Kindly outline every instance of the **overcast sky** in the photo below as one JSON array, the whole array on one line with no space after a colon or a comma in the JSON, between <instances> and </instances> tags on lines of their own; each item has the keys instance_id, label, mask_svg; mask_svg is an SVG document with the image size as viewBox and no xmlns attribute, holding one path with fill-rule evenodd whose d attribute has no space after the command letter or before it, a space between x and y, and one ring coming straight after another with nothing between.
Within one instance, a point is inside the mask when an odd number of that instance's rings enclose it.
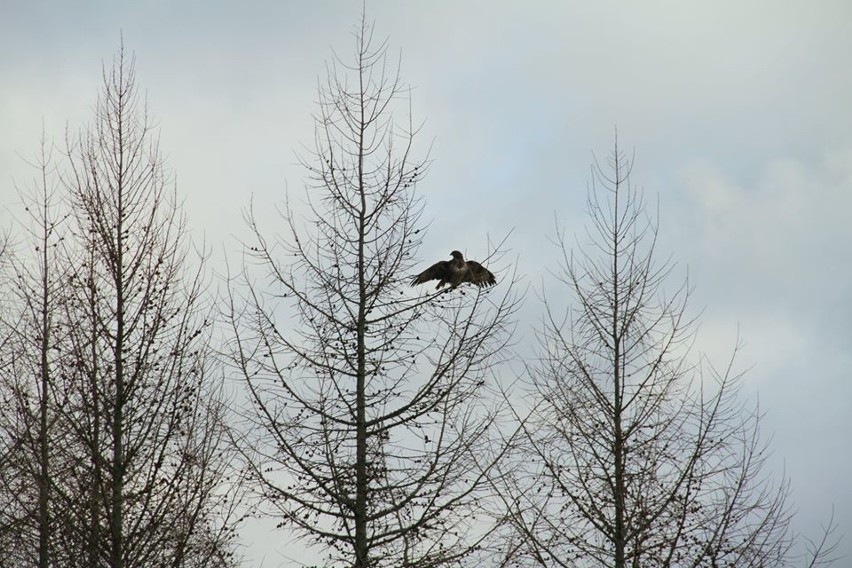
<instances>
[{"instance_id":1,"label":"overcast sky","mask_svg":"<svg viewBox=\"0 0 852 568\"><path fill-rule=\"evenodd\" d=\"M403 78L411 84L414 118L425 120L420 149L432 145L432 169L419 186L431 225L420 254L425 263L458 248L475 257L485 252L488 241L514 230L508 243L530 285L538 286L556 252L549 243L555 213L568 232L582 232L584 198L592 154L606 157L618 126L619 145L637 153L633 180L652 202L660 199L661 255L671 255L696 287L692 307L704 310L698 346L722 363L739 333L745 343L740 364L748 368L747 394L759 393L765 435L774 437L772 466L791 477L799 529L813 534L834 507L846 539L842 551L852 558L852 335L852 7L850 0L681 2L372 1L366 6L379 34L402 56ZM161 146L175 172L195 237L206 239L220 255L238 250L235 237L246 233L239 212L252 199L266 211L282 200L285 188L299 191L304 181L293 152L312 141L317 82L333 49L347 56L362 3L353 1L101 2L0 2L0 218L6 227L17 208L13 181L24 186L33 176L21 158L34 154L44 122L46 134L61 140L66 124L75 129L88 121L100 86L101 63L110 60L123 35L126 47L137 55L137 79L161 128ZM278 565L273 538L264 538L266 566ZM532 317L518 325L521 339L531 336ZM534 295L529 294L525 314L539 312Z\"/></svg>"}]
</instances>

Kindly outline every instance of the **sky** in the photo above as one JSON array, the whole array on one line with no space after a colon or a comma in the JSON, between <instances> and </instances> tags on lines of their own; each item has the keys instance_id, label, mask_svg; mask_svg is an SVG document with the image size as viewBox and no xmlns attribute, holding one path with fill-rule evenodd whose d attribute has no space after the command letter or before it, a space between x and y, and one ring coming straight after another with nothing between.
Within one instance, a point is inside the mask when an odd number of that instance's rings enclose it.
<instances>
[{"instance_id":1,"label":"sky","mask_svg":"<svg viewBox=\"0 0 852 568\"><path fill-rule=\"evenodd\" d=\"M815 535L833 510L845 539L840 550L852 559L852 448L847 435L852 415L852 86L852 4L848 0L784 1L519 2L494 0L408 2L370 0L366 11L401 62L403 79L411 85L413 118L424 122L418 147L433 160L428 175L418 186L430 225L420 254L425 263L458 248L475 258L503 235L532 291L547 283L547 268L559 255L551 242L556 220L570 234L583 232L585 195L592 159L607 157L618 131L618 146L636 154L632 180L660 213L660 255L672 259L695 287L691 307L702 311L697 347L722 365L739 335L744 344L739 361L747 371L744 395L760 401L764 435L772 439L773 474L791 478L797 530ZM312 142L316 87L333 52L349 55L362 5L358 1L103 1L0 2L0 220L6 228L19 209L14 185L26 186L34 176L24 160L35 154L42 131L57 140L89 121L100 86L101 63L109 62L122 41L136 56L137 80L160 127L161 147L177 177L194 236L214 249L214 264L235 253L247 231L240 212L252 201L264 213L283 201L285 191L301 192L305 178L294 153ZM251 546L256 562L275 567L283 555L274 536L258 534ZM530 340L540 307L531 291L517 328L520 342Z\"/></svg>"}]
</instances>

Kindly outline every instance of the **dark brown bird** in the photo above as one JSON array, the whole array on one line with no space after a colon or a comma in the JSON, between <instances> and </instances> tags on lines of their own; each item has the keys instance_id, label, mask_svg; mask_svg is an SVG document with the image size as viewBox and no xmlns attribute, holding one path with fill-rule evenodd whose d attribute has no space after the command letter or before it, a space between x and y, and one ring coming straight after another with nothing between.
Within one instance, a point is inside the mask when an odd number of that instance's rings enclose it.
<instances>
[{"instance_id":1,"label":"dark brown bird","mask_svg":"<svg viewBox=\"0 0 852 568\"><path fill-rule=\"evenodd\" d=\"M436 290L447 284L453 289L466 282L482 287L488 287L496 284L496 280L493 274L479 263L471 260L465 261L461 252L455 250L451 252L452 260L448 261L439 261L412 279L411 284L413 286L433 280L439 280Z\"/></svg>"}]
</instances>

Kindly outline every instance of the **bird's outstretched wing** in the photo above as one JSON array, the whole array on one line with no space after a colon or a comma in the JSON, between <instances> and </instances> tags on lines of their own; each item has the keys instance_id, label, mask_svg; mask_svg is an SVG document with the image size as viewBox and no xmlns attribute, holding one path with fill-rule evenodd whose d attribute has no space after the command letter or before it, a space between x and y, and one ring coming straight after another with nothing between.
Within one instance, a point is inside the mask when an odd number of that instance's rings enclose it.
<instances>
[{"instance_id":1,"label":"bird's outstretched wing","mask_svg":"<svg viewBox=\"0 0 852 568\"><path fill-rule=\"evenodd\" d=\"M466 280L480 287L488 287L496 284L495 276L486 268L476 261L468 260L467 263Z\"/></svg>"},{"instance_id":2,"label":"bird's outstretched wing","mask_svg":"<svg viewBox=\"0 0 852 568\"><path fill-rule=\"evenodd\" d=\"M450 262L446 261L439 261L413 278L411 282L412 286L424 283L433 280L439 280L443 283L449 281L452 274Z\"/></svg>"}]
</instances>

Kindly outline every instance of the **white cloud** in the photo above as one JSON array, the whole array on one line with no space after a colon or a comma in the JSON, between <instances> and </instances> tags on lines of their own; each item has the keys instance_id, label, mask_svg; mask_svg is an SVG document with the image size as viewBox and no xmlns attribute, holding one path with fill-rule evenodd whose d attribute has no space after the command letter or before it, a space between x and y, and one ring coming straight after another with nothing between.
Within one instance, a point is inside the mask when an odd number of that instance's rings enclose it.
<instances>
[{"instance_id":1,"label":"white cloud","mask_svg":"<svg viewBox=\"0 0 852 568\"><path fill-rule=\"evenodd\" d=\"M798 159L775 159L755 168L751 181L736 180L708 163L689 164L681 172L682 185L697 214L690 220L693 224L697 271L711 280L731 297L741 297L745 303L770 303L780 309L818 308L828 302L838 302L849 292L852 266L844 261L852 241L852 225L848 221L848 213L852 208L852 150L841 149L828 151L814 163Z\"/></svg>"}]
</instances>

